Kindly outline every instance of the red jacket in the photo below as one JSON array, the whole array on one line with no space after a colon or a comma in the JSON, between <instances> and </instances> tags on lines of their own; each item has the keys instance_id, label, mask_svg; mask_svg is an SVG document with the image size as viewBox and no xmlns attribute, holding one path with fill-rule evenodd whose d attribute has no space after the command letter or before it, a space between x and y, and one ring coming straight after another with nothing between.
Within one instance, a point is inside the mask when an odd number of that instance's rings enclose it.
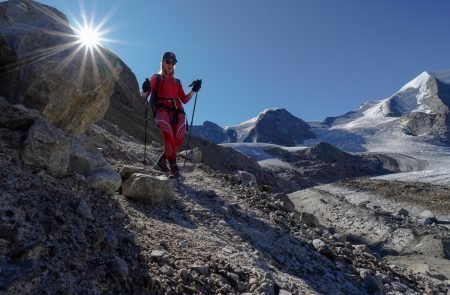
<instances>
[{"instance_id":1,"label":"red jacket","mask_svg":"<svg viewBox=\"0 0 450 295\"><path fill-rule=\"evenodd\" d=\"M170 107L172 106L172 101L163 98L174 99L177 108L182 110L183 108L182 102L185 105L189 100L188 96L184 92L181 82L177 79L171 76L166 76L163 78L160 74L156 74L151 77L150 86L152 94L150 102L152 106L156 104L156 106L163 104ZM155 99L157 101L151 101Z\"/></svg>"}]
</instances>

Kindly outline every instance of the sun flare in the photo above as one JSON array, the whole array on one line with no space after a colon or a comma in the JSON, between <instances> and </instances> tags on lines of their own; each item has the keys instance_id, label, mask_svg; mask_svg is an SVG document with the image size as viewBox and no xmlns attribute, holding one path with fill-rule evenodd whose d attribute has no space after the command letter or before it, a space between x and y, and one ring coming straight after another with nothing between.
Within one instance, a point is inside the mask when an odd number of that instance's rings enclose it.
<instances>
[{"instance_id":1,"label":"sun flare","mask_svg":"<svg viewBox=\"0 0 450 295\"><path fill-rule=\"evenodd\" d=\"M101 38L100 34L97 30L90 27L85 27L79 30L78 34L79 42L84 46L90 49L93 48L97 48L101 43Z\"/></svg>"}]
</instances>

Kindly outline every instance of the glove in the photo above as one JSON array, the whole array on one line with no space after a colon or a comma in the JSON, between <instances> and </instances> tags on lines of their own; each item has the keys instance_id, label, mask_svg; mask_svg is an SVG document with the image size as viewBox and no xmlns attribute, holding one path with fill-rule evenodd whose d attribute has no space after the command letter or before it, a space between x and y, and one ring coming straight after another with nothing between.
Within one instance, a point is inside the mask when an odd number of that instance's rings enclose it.
<instances>
[{"instance_id":1,"label":"glove","mask_svg":"<svg viewBox=\"0 0 450 295\"><path fill-rule=\"evenodd\" d=\"M189 86L190 88L192 85L192 90L193 92L197 92L201 89L202 81L201 79L196 79L198 80L194 80Z\"/></svg>"},{"instance_id":2,"label":"glove","mask_svg":"<svg viewBox=\"0 0 450 295\"><path fill-rule=\"evenodd\" d=\"M150 82L148 78L146 78L142 85L142 89L143 93L145 93L149 91L150 91Z\"/></svg>"}]
</instances>

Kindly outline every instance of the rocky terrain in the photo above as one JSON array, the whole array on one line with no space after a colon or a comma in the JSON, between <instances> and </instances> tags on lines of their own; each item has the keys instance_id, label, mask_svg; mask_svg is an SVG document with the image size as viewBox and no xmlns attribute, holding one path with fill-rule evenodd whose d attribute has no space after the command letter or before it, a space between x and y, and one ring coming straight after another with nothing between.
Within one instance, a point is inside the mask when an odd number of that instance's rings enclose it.
<instances>
[{"instance_id":1,"label":"rocky terrain","mask_svg":"<svg viewBox=\"0 0 450 295\"><path fill-rule=\"evenodd\" d=\"M362 155L345 153L328 144L318 144L306 150L286 153L284 149L272 148L265 151L295 168L276 171L259 165L257 161L229 148L195 138L191 141L191 150L180 152L181 182L174 181L150 167L162 151L158 133L151 122L146 145L142 141L144 119L128 127L127 122L146 109L139 97L136 78L121 60L103 48L109 61L97 65L105 71L94 80L88 69L81 81L84 86L71 88L72 65L50 72L50 65L72 56L74 68L81 61L67 48L45 58L21 54L41 52L66 44L67 40L52 34L46 39L49 30L71 34L65 17L55 9L34 1L15 0L0 3L0 37L2 74L0 85L12 86L0 94L0 294L377 294L447 294L449 287L448 186L444 185L399 182L355 177L410 170L423 164L421 160L399 155ZM17 92L11 77L17 83L28 84ZM144 151L150 165L143 166ZM20 37L13 33L19 29L24 31ZM24 69L30 69L26 76L20 76ZM56 74L67 79L54 80ZM56 94L64 101L60 106ZM340 180L326 185L316 184Z\"/></svg>"},{"instance_id":2,"label":"rocky terrain","mask_svg":"<svg viewBox=\"0 0 450 295\"><path fill-rule=\"evenodd\" d=\"M391 294L446 293L447 283L382 260L360 241L352 243L335 228L320 226L318 219L295 207L286 195L264 192L235 175L219 172L201 163L188 162L183 171L184 182L175 185L173 197L159 204L137 202L118 193L106 194L90 188L87 179L75 171L61 178L52 176L46 170L18 165L14 143L2 137L0 165L2 169L1 248L1 270L0 290L7 294L47 292L50 288L56 293L80 293L191 294L237 294L248 293L263 294L323 294L331 292L337 294ZM110 146L102 152L118 170L124 163L142 169L142 144L122 139L97 126L89 130L89 141L104 137L112 139ZM155 159L162 147L153 145L149 147L149 156ZM4 136L10 131L2 128Z\"/></svg>"}]
</instances>

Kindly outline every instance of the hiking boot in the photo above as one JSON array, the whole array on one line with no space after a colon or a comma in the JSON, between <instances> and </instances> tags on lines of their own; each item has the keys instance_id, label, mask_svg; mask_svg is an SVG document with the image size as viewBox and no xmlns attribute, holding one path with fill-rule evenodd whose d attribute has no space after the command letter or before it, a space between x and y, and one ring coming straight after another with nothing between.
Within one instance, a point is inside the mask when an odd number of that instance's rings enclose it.
<instances>
[{"instance_id":1,"label":"hiking boot","mask_svg":"<svg viewBox=\"0 0 450 295\"><path fill-rule=\"evenodd\" d=\"M170 171L170 177L177 179L181 178L180 177L179 167L178 166L176 162L176 159L172 160L167 160L169 161Z\"/></svg>"},{"instance_id":2,"label":"hiking boot","mask_svg":"<svg viewBox=\"0 0 450 295\"><path fill-rule=\"evenodd\" d=\"M164 172L170 172L170 170L168 166L167 165L167 160L165 154L163 153L153 167L157 170Z\"/></svg>"}]
</instances>

